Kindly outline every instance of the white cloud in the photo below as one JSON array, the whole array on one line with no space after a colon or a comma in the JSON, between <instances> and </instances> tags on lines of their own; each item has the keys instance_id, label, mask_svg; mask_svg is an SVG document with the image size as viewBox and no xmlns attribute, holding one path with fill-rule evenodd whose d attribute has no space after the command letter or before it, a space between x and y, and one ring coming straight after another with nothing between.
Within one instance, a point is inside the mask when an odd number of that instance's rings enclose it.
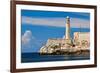
<instances>
[{"instance_id":1,"label":"white cloud","mask_svg":"<svg viewBox=\"0 0 100 73\"><path fill-rule=\"evenodd\" d=\"M33 33L29 30L26 30L24 34L22 36L21 40L21 44L22 52L35 52L40 49L40 45L41 46L43 41L35 38L32 34Z\"/></svg>"},{"instance_id":2,"label":"white cloud","mask_svg":"<svg viewBox=\"0 0 100 73\"><path fill-rule=\"evenodd\" d=\"M22 37L22 44L26 45L26 44L30 43L31 39L33 39L32 32L28 30L27 30Z\"/></svg>"},{"instance_id":3,"label":"white cloud","mask_svg":"<svg viewBox=\"0 0 100 73\"><path fill-rule=\"evenodd\" d=\"M40 18L30 17L22 16L22 24L26 24L39 25L52 26L61 27L65 27L66 22L66 18ZM89 28L90 27L90 23L89 20L77 18L71 18L70 21L70 26L74 28L80 27L81 26L83 28Z\"/></svg>"},{"instance_id":4,"label":"white cloud","mask_svg":"<svg viewBox=\"0 0 100 73\"><path fill-rule=\"evenodd\" d=\"M38 25L42 25L51 26L64 27L64 25L66 22L65 23L65 18L36 18L30 17L22 16L22 23L25 24L23 23L27 24L31 24L35 25L33 24Z\"/></svg>"}]
</instances>

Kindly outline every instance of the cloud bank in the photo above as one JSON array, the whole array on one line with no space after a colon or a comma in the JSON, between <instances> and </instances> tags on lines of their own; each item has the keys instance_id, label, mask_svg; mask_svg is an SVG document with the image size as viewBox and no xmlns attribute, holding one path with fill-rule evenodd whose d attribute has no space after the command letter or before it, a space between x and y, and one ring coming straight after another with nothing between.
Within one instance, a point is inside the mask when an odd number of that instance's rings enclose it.
<instances>
[{"instance_id":1,"label":"cloud bank","mask_svg":"<svg viewBox=\"0 0 100 73\"><path fill-rule=\"evenodd\" d=\"M32 17L22 16L22 24L26 24L37 25L50 26L61 27L65 27L66 22L66 18L38 18ZM70 26L73 28L81 28L79 27L84 28L89 28L90 26L90 21L85 19L75 18L70 18Z\"/></svg>"}]
</instances>

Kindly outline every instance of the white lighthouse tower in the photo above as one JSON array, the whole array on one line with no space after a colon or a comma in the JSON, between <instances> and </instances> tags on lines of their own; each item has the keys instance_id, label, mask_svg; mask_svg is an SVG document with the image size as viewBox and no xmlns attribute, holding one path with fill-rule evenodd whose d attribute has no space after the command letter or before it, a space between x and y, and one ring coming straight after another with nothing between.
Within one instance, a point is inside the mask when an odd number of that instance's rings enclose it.
<instances>
[{"instance_id":1,"label":"white lighthouse tower","mask_svg":"<svg viewBox=\"0 0 100 73\"><path fill-rule=\"evenodd\" d=\"M65 39L68 39L69 41L70 37L70 20L69 16L67 16L66 21L66 28Z\"/></svg>"}]
</instances>

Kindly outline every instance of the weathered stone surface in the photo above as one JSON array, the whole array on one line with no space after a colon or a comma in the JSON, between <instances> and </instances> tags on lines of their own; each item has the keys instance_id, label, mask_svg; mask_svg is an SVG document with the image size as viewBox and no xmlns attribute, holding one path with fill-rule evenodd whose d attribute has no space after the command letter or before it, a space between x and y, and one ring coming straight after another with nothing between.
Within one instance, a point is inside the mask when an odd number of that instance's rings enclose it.
<instances>
[{"instance_id":1,"label":"weathered stone surface","mask_svg":"<svg viewBox=\"0 0 100 73\"><path fill-rule=\"evenodd\" d=\"M63 54L61 55L68 54L79 54L81 51L81 54L84 50L85 52L89 51L89 46L85 46L88 44L86 44L85 43L83 47L81 43L81 46L80 44L78 45L74 45L72 41L71 43L71 40L61 39L48 39L47 44L46 42L46 46L45 44L42 48L41 46L40 53L43 54Z\"/></svg>"}]
</instances>

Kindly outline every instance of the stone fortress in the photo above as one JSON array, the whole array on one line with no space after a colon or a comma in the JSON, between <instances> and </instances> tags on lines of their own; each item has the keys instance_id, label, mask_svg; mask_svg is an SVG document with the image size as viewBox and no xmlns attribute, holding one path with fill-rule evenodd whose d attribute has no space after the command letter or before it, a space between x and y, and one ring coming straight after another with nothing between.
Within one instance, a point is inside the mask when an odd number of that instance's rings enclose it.
<instances>
[{"instance_id":1,"label":"stone fortress","mask_svg":"<svg viewBox=\"0 0 100 73\"><path fill-rule=\"evenodd\" d=\"M85 53L85 54L89 53L90 43L90 33L88 32L74 32L73 36L74 34L73 39L70 37L70 19L67 15L66 22L66 29L65 33L66 31L65 36L64 38L56 38L48 39L46 43L46 44L41 47L39 52L41 53L39 54L58 54L56 55L61 54L59 55L65 54L63 55L68 54L80 54Z\"/></svg>"}]
</instances>

